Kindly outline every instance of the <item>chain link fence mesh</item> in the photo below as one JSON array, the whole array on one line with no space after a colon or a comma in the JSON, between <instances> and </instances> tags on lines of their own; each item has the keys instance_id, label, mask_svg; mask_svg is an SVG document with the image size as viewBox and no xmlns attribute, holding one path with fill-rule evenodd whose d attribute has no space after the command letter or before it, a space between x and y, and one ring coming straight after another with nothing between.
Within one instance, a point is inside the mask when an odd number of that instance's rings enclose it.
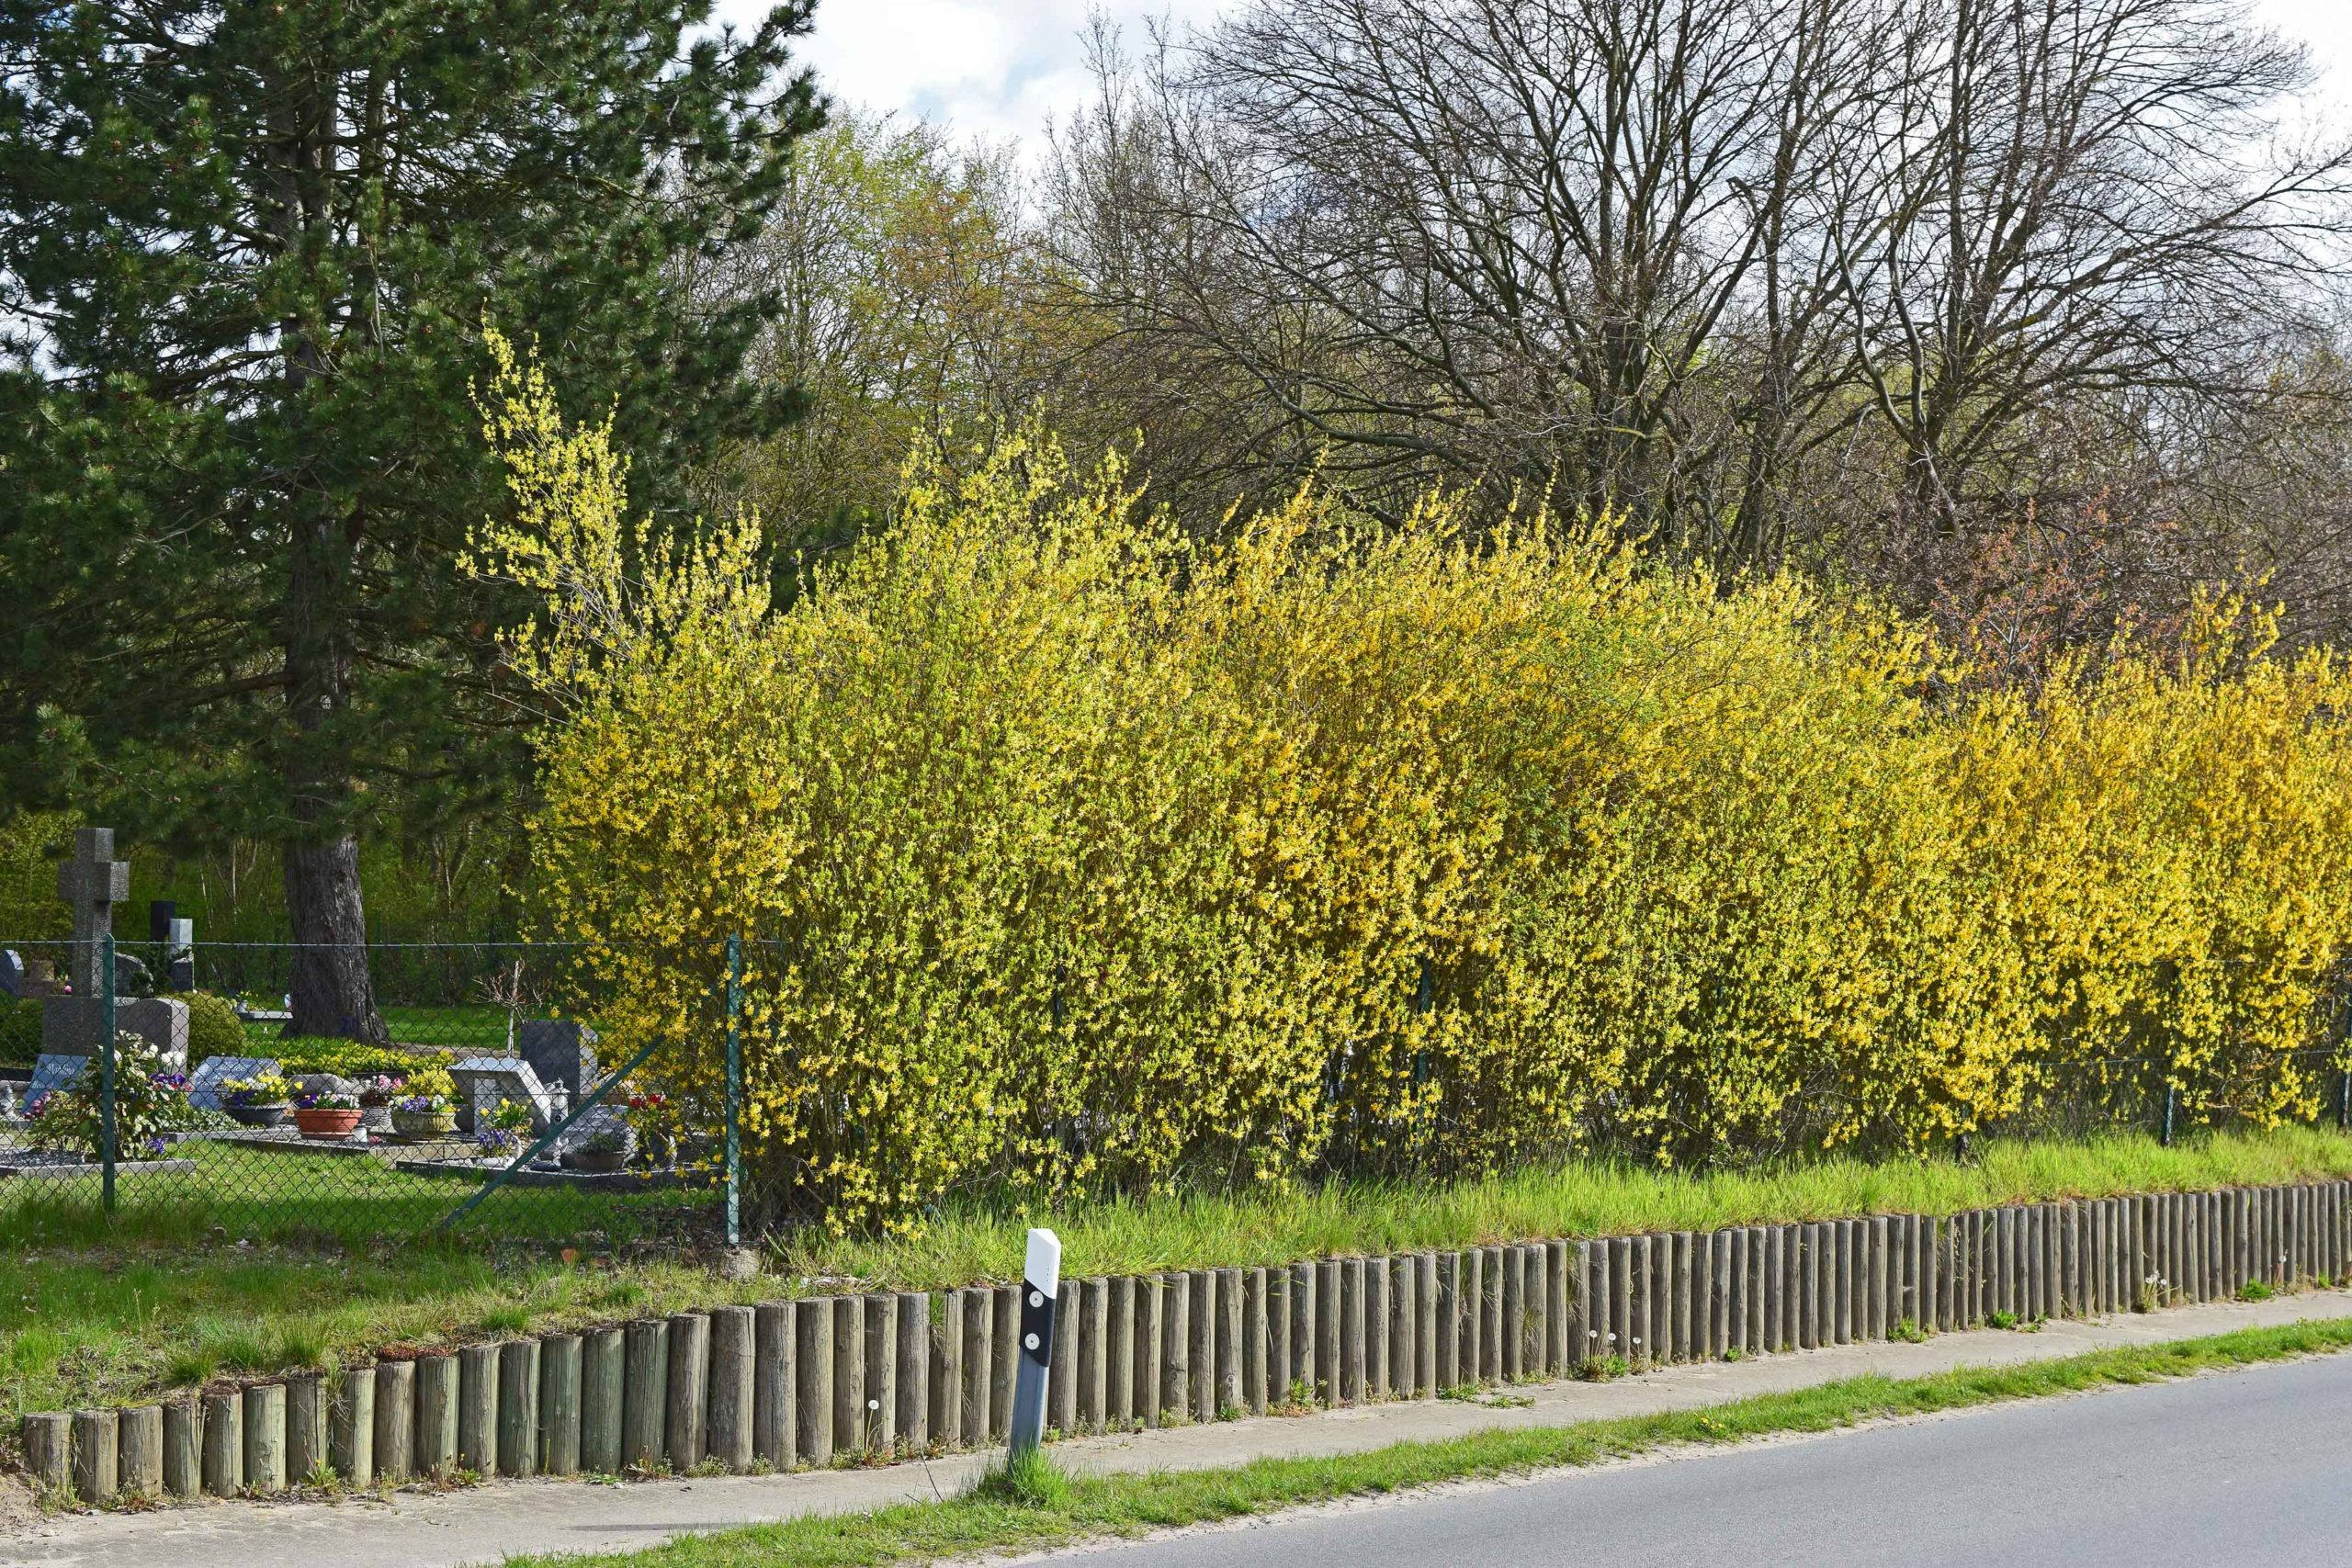
<instances>
[{"instance_id":1,"label":"chain link fence mesh","mask_svg":"<svg viewBox=\"0 0 2352 1568\"><path fill-rule=\"evenodd\" d=\"M659 957L671 969L709 976L707 1003L621 1041L597 1028L613 998L601 964L575 947L523 943L369 945L364 950L384 1037L377 1043L299 1030L288 1001L303 950L292 944L111 944L111 962L82 964L114 984L75 988L74 943L1 941L17 998L0 1002L0 1233L30 1243L105 1236L190 1242L316 1238L357 1247L443 1231L554 1246L705 1245L731 1240L729 1141L740 1078L725 1069L732 1031L725 941L700 942ZM716 1083L719 1093L681 1100L670 1085ZM119 1046L108 1060L103 1020L111 1011Z\"/></svg>"}]
</instances>

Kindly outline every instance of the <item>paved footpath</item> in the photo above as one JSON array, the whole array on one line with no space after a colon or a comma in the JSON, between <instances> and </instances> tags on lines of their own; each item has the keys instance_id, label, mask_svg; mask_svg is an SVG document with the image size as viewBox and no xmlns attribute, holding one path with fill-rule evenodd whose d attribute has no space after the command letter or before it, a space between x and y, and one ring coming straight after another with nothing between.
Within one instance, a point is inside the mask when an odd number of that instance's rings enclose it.
<instances>
[{"instance_id":1,"label":"paved footpath","mask_svg":"<svg viewBox=\"0 0 2352 1568\"><path fill-rule=\"evenodd\" d=\"M976 1478L989 1456L963 1455L868 1470L608 1484L551 1481L501 1483L456 1492L294 1503L216 1502L141 1514L90 1514L52 1517L27 1532L0 1537L0 1562L33 1568L250 1568L262 1563L317 1561L343 1568L458 1568L523 1552L607 1551L650 1547L673 1535L812 1514L850 1512L953 1495ZM1127 1472L1227 1466L1267 1456L1332 1455L1489 1428L1547 1426L1687 1408L1875 1372L1905 1378L1966 1366L2005 1365L2302 1320L2352 1316L2352 1292L2321 1292L2251 1303L2216 1303L2091 1322L2052 1323L2038 1333L1984 1330L1939 1336L1922 1344L1869 1344L1671 1368L1609 1383L1563 1382L1519 1389L1531 1403L1504 1409L1453 1401L1394 1404L1084 1439L1056 1445L1055 1456L1076 1470Z\"/></svg>"}]
</instances>

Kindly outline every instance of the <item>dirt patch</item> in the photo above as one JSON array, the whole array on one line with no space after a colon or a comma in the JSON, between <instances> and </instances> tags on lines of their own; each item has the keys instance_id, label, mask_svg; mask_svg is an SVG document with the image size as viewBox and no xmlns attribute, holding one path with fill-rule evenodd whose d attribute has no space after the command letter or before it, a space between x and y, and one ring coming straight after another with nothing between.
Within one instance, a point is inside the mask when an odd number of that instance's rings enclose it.
<instances>
[{"instance_id":1,"label":"dirt patch","mask_svg":"<svg viewBox=\"0 0 2352 1568\"><path fill-rule=\"evenodd\" d=\"M0 1472L0 1537L28 1531L40 1523L42 1516L35 1502L29 1485L21 1475Z\"/></svg>"}]
</instances>

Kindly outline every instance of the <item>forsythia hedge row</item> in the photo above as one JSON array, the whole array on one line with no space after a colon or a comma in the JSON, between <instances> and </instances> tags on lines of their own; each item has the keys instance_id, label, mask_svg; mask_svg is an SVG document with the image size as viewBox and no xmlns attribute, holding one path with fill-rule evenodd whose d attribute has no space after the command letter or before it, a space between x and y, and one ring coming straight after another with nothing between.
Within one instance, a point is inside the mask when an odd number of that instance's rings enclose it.
<instances>
[{"instance_id":1,"label":"forsythia hedge row","mask_svg":"<svg viewBox=\"0 0 2352 1568\"><path fill-rule=\"evenodd\" d=\"M2352 679L2329 655L2273 656L2260 615L2211 604L2180 655L2121 649L2059 670L2040 694L1974 694L1916 627L1786 580L1725 585L1647 566L1600 533L1534 514L1504 536L1468 539L1441 497L1401 527L1375 529L1313 492L1203 548L1140 509L1115 464L1081 477L1041 437L1005 440L962 475L920 467L896 525L774 610L752 519L683 543L623 521L624 469L597 429L564 426L542 381L507 360L485 408L517 498L516 521L486 529L476 567L541 589L548 613L514 642L517 665L567 706L546 742L537 865L565 936L590 943L613 998L599 1021L621 1043L673 1036L667 1073L687 1106L712 1094L716 938L744 932L749 1145L771 1193L840 1224L910 1222L940 1193L980 1179L1155 1188L1194 1178L1275 1182L1328 1164L1476 1166L1595 1140L1688 1162L1830 1145L1915 1147L2032 1112L2045 1096L2143 1092L2151 1057L2193 1114L2270 1119L2316 1111L2352 913Z\"/></svg>"}]
</instances>

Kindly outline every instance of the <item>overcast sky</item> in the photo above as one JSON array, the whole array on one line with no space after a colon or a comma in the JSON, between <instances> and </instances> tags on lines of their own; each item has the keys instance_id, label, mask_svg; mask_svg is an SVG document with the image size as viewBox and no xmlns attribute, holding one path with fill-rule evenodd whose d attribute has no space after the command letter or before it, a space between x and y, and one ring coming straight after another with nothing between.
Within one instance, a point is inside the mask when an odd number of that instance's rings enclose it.
<instances>
[{"instance_id":1,"label":"overcast sky","mask_svg":"<svg viewBox=\"0 0 2352 1568\"><path fill-rule=\"evenodd\" d=\"M848 103L944 118L962 137L1034 137L1050 114L1067 112L1086 92L1080 35L1090 0L820 0L815 30L806 52L828 92ZM2352 4L2345 0L2259 0L2258 14L2271 25L2307 39L2330 74L2325 95L2338 105L2352 99ZM1104 0L1108 14L1139 41L1146 17L1168 16L1182 23L1206 20L1227 0ZM722 11L740 18L760 14L761 0L721 0Z\"/></svg>"}]
</instances>

